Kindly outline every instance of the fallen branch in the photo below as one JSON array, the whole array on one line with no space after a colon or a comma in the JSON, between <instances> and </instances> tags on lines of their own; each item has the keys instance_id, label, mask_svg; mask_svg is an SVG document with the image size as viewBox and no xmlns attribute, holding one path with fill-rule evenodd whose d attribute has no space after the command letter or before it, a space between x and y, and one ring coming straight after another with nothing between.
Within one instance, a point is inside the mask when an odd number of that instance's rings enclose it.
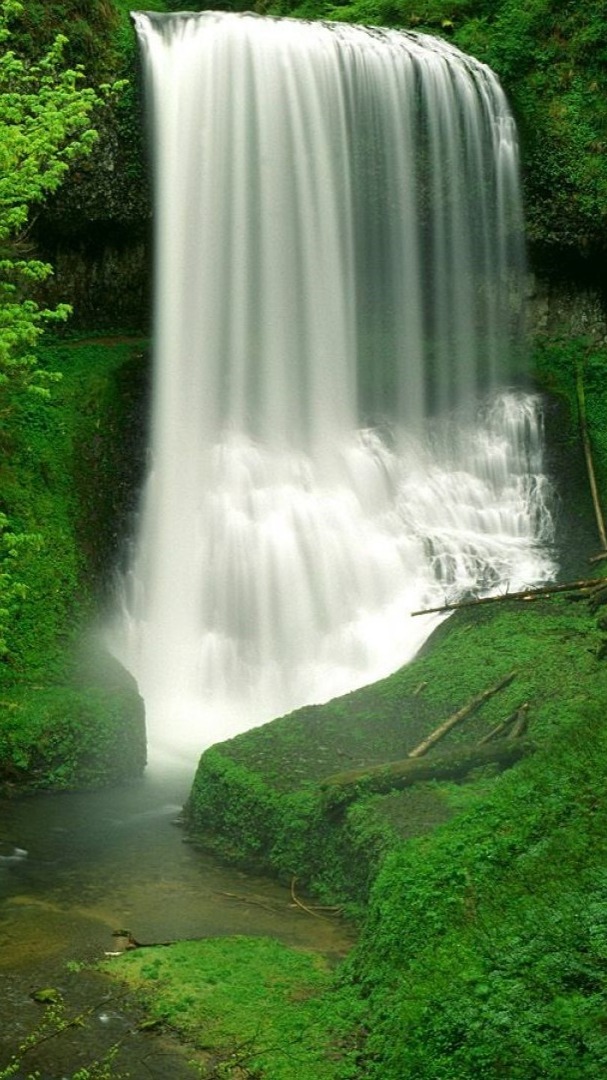
<instances>
[{"instance_id":1,"label":"fallen branch","mask_svg":"<svg viewBox=\"0 0 607 1080\"><path fill-rule=\"evenodd\" d=\"M521 715L525 716L529 706L526 702L492 729L482 738L478 741L478 746L482 746L489 742L494 740L499 736L505 734L508 729L516 727ZM512 737L512 731L508 731L508 737ZM518 735L523 733L519 731L517 726Z\"/></svg>"},{"instance_id":2,"label":"fallen branch","mask_svg":"<svg viewBox=\"0 0 607 1080\"><path fill-rule=\"evenodd\" d=\"M588 476L599 536L603 551L607 551L607 536L604 519L597 486L591 447L587 424L582 362L577 362L576 385L580 427Z\"/></svg>"},{"instance_id":3,"label":"fallen branch","mask_svg":"<svg viewBox=\"0 0 607 1080\"><path fill-rule=\"evenodd\" d=\"M458 779L466 775L473 769L492 764L506 768L534 750L535 746L531 740L522 738L514 740L502 739L481 747L460 747L447 753L422 760L409 758L386 764L334 775L327 778L321 785L328 806L341 806L361 795L386 793L392 790L401 790L423 781L449 779Z\"/></svg>"},{"instance_id":4,"label":"fallen branch","mask_svg":"<svg viewBox=\"0 0 607 1080\"><path fill-rule=\"evenodd\" d=\"M291 896L295 905L311 916L327 920L327 917L312 909L299 900L295 893L295 888L296 876L293 876L291 880Z\"/></svg>"},{"instance_id":5,"label":"fallen branch","mask_svg":"<svg viewBox=\"0 0 607 1080\"><path fill-rule=\"evenodd\" d=\"M477 695L470 701L447 719L424 740L408 753L408 758L417 758L425 754L428 750L454 727L482 705L484 701L493 696L514 679L516 672L511 672L493 686Z\"/></svg>"},{"instance_id":6,"label":"fallen branch","mask_svg":"<svg viewBox=\"0 0 607 1080\"><path fill-rule=\"evenodd\" d=\"M508 734L507 738L512 740L519 738L526 733L528 725L528 716L529 704L525 702L517 711L511 729Z\"/></svg>"},{"instance_id":7,"label":"fallen branch","mask_svg":"<svg viewBox=\"0 0 607 1080\"><path fill-rule=\"evenodd\" d=\"M585 579L574 582L545 586L513 593L499 594L487 597L473 598L453 603L446 603L438 607L411 612L411 616L435 613L486 604L512 600L521 601L529 601L556 593L584 590L590 590L607 583L607 579L603 578Z\"/></svg>"}]
</instances>

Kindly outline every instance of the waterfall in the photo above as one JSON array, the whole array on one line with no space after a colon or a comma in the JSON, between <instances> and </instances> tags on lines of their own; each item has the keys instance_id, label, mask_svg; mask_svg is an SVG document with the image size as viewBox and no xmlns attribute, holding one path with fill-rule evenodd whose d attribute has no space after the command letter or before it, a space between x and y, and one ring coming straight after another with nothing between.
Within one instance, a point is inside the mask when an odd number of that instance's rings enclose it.
<instances>
[{"instance_id":1,"label":"waterfall","mask_svg":"<svg viewBox=\"0 0 607 1080\"><path fill-rule=\"evenodd\" d=\"M112 638L113 648L136 677L146 702L150 738L192 752L307 703L321 702L387 675L412 658L438 617L411 617L410 612L467 594L519 588L552 577L550 489L542 467L541 403L526 391L507 389L524 352L524 257L515 127L494 73L443 41L414 33L217 12L134 15L144 61L150 111L155 181L155 381L149 475L143 495L138 533Z\"/></svg>"}]
</instances>

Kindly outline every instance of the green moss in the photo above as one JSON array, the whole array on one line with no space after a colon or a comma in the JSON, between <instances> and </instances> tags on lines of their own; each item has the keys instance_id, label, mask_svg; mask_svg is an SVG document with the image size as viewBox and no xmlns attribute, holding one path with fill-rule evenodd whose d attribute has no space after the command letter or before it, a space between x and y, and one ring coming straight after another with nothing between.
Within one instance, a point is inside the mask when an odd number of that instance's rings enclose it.
<instances>
[{"instance_id":1,"label":"green moss","mask_svg":"<svg viewBox=\"0 0 607 1080\"><path fill-rule=\"evenodd\" d=\"M50 403L31 395L18 400L10 417L8 455L0 468L1 488L0 511L6 513L14 530L33 539L12 552L4 550L4 564L10 567L12 578L23 585L16 599L4 657L0 661L0 685L25 679L49 682L61 679L67 654L84 621L98 611L101 593L134 503L143 463L142 408L146 367L141 348L138 344L74 343L42 349L42 363L61 374Z\"/></svg>"},{"instance_id":2,"label":"green moss","mask_svg":"<svg viewBox=\"0 0 607 1080\"><path fill-rule=\"evenodd\" d=\"M134 695L92 687L76 689L65 686L16 688L4 692L0 707L0 781L7 790L70 790L111 785L140 776L146 761L143 705Z\"/></svg>"},{"instance_id":3,"label":"green moss","mask_svg":"<svg viewBox=\"0 0 607 1080\"><path fill-rule=\"evenodd\" d=\"M96 673L86 672L79 665L69 682L54 686L32 684L4 689L0 696L0 785L6 790L70 790L112 785L141 775L146 762L146 747L143 705L132 679L107 657L96 660Z\"/></svg>"},{"instance_id":4,"label":"green moss","mask_svg":"<svg viewBox=\"0 0 607 1080\"><path fill-rule=\"evenodd\" d=\"M116 8L111 0L57 0L49 4L42 0L27 0L22 6L21 12L13 21L15 47L28 56L37 56L52 42L58 33L66 36L69 42L67 56L69 63L73 65L79 63L86 64L87 70L91 76L107 73L107 67L112 58L109 48L118 24Z\"/></svg>"},{"instance_id":5,"label":"green moss","mask_svg":"<svg viewBox=\"0 0 607 1080\"><path fill-rule=\"evenodd\" d=\"M430 836L389 855L377 879L364 938L354 961L353 978L362 981L370 1007L368 1021L371 1032L365 1076L393 1080L407 1076L469 1080L475 1077L584 1078L602 1075L607 1061L607 1040L604 1033L606 901L603 767L607 752L602 705L596 700L580 704L577 714L537 756L502 778L476 806Z\"/></svg>"},{"instance_id":6,"label":"green moss","mask_svg":"<svg viewBox=\"0 0 607 1080\"><path fill-rule=\"evenodd\" d=\"M108 965L108 969L142 994L152 1017L177 1030L196 1050L212 1050L212 1060L202 1057L201 1076L266 1076L275 1080L333 1080L351 1074L348 1069L349 1054L343 1036L351 1032L353 1015L328 995L333 981L331 971L319 955L292 949L270 939L237 937L175 944L163 949L139 949Z\"/></svg>"},{"instance_id":7,"label":"green moss","mask_svg":"<svg viewBox=\"0 0 607 1080\"><path fill-rule=\"evenodd\" d=\"M556 597L528 604L509 602L461 611L440 626L416 660L386 681L321 707L301 711L208 751L201 759L190 802L190 822L200 839L210 829L216 850L255 860L286 877L290 871L327 901L345 900L363 924L362 938L341 973L340 984L354 1008L353 1039L360 1023L367 1032L354 1074L369 1080L471 1080L509 1076L523 1080L592 1078L605 1072L607 1049L604 1022L607 888L605 835L607 738L603 712L607 693L604 618L586 602ZM343 770L343 747L369 748L366 760L397 758L444 718L511 669L517 677L446 738L444 745L471 745L525 701L536 754L500 775L488 769L460 784L426 783L407 791L360 799L341 812L325 808L316 786L329 771ZM304 777L290 769L302 757ZM239 800L246 806L239 830ZM334 989L335 1008L342 991Z\"/></svg>"},{"instance_id":8,"label":"green moss","mask_svg":"<svg viewBox=\"0 0 607 1080\"><path fill-rule=\"evenodd\" d=\"M207 751L201 758L187 810L192 834L234 860L256 863L283 876L296 875L309 887L328 897L360 905L366 901L369 885L386 852L406 838L426 832L455 812L459 805L450 796L450 785L421 785L416 791L362 799L342 812L324 805L320 783L332 773L401 759L439 723L512 670L517 672L513 681L441 742L441 749L472 744L524 703L528 703L532 737L540 745L548 745L564 725L576 724L588 700L601 701L607 697L607 668L599 657L604 635L587 605L554 598L528 604L506 603L462 611L440 626L416 660L386 680L323 706L306 708Z\"/></svg>"},{"instance_id":9,"label":"green moss","mask_svg":"<svg viewBox=\"0 0 607 1080\"><path fill-rule=\"evenodd\" d=\"M50 402L23 396L14 404L7 436L9 452L2 463L0 511L8 516L14 533L26 539L17 543L6 531L0 551L0 571L9 577L10 619L0 659L0 747L2 776L16 785L57 787L92 786L139 774L144 764L145 752L142 705L130 681L117 684L107 666L102 674L84 678L75 659L86 624L99 615L126 521L133 507L143 458L142 422L139 413L146 367L140 344L89 342L48 346L42 353L42 362L62 375Z\"/></svg>"}]
</instances>

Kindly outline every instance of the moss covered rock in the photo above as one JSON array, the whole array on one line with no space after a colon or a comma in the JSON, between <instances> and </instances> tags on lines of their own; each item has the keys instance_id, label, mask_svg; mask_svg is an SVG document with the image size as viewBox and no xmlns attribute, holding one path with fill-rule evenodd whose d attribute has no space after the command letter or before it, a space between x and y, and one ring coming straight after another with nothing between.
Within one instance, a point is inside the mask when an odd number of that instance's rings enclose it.
<instances>
[{"instance_id":1,"label":"moss covered rock","mask_svg":"<svg viewBox=\"0 0 607 1080\"><path fill-rule=\"evenodd\" d=\"M109 659L95 667L89 657L84 664L80 643L91 621L97 621L109 588L110 576L140 484L144 445L142 408L147 365L140 343L95 341L46 347L44 363L63 377L55 385L51 402L23 394L14 404L8 436L10 452L3 461L0 509L9 517L13 531L0 536L0 571L3 575L4 596L10 607L0 660L0 774L14 785L49 787L93 786L140 774L145 758L143 708L132 679Z\"/></svg>"},{"instance_id":2,"label":"moss covered rock","mask_svg":"<svg viewBox=\"0 0 607 1080\"><path fill-rule=\"evenodd\" d=\"M604 1030L606 920L605 843L605 774L607 751L604 708L607 692L605 621L596 602L553 598L528 604L511 601L459 612L440 626L416 660L388 680L323 706L302 711L215 747L202 756L188 808L190 830L199 841L228 856L256 860L282 874L301 872L302 883L332 902L346 901L359 917L363 932L334 989L336 1001L349 1000L358 1052L351 1076L376 1080L466 1080L595 1078L606 1070L607 1048ZM360 797L341 809L323 801L323 779L343 769L344 757L368 763L401 756L444 718L511 669L517 677L444 738L453 748L473 745L521 705L526 703L535 753L506 772L484 769L469 775L464 783L429 782L402 792Z\"/></svg>"},{"instance_id":3,"label":"moss covered rock","mask_svg":"<svg viewBox=\"0 0 607 1080\"><path fill-rule=\"evenodd\" d=\"M108 786L141 776L146 762L146 742L143 704L132 679L118 663L98 650L92 651L85 667L76 665L70 680L57 685L29 684L6 688L0 691L0 787L5 791L70 790Z\"/></svg>"},{"instance_id":4,"label":"moss covered rock","mask_svg":"<svg viewBox=\"0 0 607 1080\"><path fill-rule=\"evenodd\" d=\"M341 808L325 796L325 781L334 774L402 759L445 719L512 670L517 676L460 726L456 726L440 743L440 750L473 747L493 727L524 704L528 704L532 738L538 746L548 745L562 725L575 724L587 700L602 701L607 693L607 668L600 658L603 634L587 606L553 598L528 605L502 601L498 610L487 607L460 612L441 626L414 662L385 680L322 706L308 707L208 750L201 758L188 806L188 824L195 838L223 855L278 872L284 879L294 874L309 887L334 900L363 901L384 854L403 838L425 832L452 815L451 784L420 784L407 791L368 796L362 783L358 798ZM482 775L493 783L491 767Z\"/></svg>"}]
</instances>

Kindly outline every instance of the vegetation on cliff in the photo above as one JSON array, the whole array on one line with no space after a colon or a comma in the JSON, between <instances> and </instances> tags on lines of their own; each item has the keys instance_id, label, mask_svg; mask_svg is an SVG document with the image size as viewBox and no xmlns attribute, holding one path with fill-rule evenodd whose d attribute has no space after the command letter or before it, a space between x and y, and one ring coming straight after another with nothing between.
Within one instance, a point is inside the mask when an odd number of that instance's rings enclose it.
<instances>
[{"instance_id":1,"label":"vegetation on cliff","mask_svg":"<svg viewBox=\"0 0 607 1080\"><path fill-rule=\"evenodd\" d=\"M0 156L4 165L0 191L0 401L2 466L0 504L0 675L3 690L0 777L11 782L41 783L42 763L48 759L48 783L64 787L80 782L61 730L66 724L76 742L106 714L110 732L116 724L112 706L104 714L102 697L70 681L60 693L57 688L68 679L69 651L89 605L90 590L84 585L86 570L75 532L77 516L70 455L83 404L57 388L62 376L38 347L46 327L69 316L70 306L43 307L32 296L53 271L50 265L31 255L30 229L43 201L58 189L72 164L88 156L97 137L90 118L102 101L97 92L84 85L81 69L67 67L64 58L65 39L59 35L39 59L14 52L20 38L11 33L11 24L24 14L23 6L11 0L0 4L0 38L5 49L0 60ZM143 767L141 703L133 685L124 683L121 691L114 689L126 717L133 719L135 773ZM94 779L101 780L115 751L105 749ZM82 771L81 782L91 780L89 766Z\"/></svg>"},{"instance_id":2,"label":"vegetation on cliff","mask_svg":"<svg viewBox=\"0 0 607 1080\"><path fill-rule=\"evenodd\" d=\"M193 833L229 857L257 861L288 878L293 875L326 901L344 903L362 919L362 935L335 988L335 1006L349 1000L358 1052L354 1073L350 1057L341 1075L390 1080L476 1080L477 1076L559 1080L599 1076L607 1066L607 1041L604 1030L606 918L604 765L607 758L603 712L607 683L604 655L605 620L597 601L551 598L525 605L510 601L460 612L441 626L416 661L380 684L323 706L301 711L207 751L202 757L188 809ZM444 739L454 747L475 745L505 717L526 703L534 754L505 773L484 768L460 782L423 782L406 791L369 796L361 783L358 798L343 805L327 798L327 778L331 770L400 758L453 710L511 670L517 675Z\"/></svg>"},{"instance_id":3,"label":"vegetation on cliff","mask_svg":"<svg viewBox=\"0 0 607 1080\"><path fill-rule=\"evenodd\" d=\"M346 21L403 28L446 37L463 50L491 66L499 74L517 117L520 129L527 229L535 264L547 275L568 276L574 259L576 272L601 286L601 257L607 247L607 68L604 6L600 0L585 0L581 5L555 0L497 0L496 4L480 0L262 0L251 6L243 0L210 2L191 1L188 9L254 10L261 14ZM121 277L123 289L133 290L128 278L135 271L145 284L145 262L132 254L148 235L150 209L135 37L126 0L95 0L85 7L77 0L55 0L48 4L32 0L22 12L18 26L20 43L34 53L48 45L57 30L69 35L68 59L84 62L93 85L111 76L128 77L130 88L99 123L101 138L90 166L80 169L41 220L38 230L40 244L54 256L84 249L89 260L100 261L103 247L117 251L112 273ZM147 308L134 291L122 322L147 317ZM108 273L104 289L110 298L102 321L107 325L120 293ZM150 0L145 9L166 12L184 10L179 0ZM67 264L61 269L71 290L77 290L77 278ZM90 323L91 312L81 291L77 295Z\"/></svg>"}]
</instances>

